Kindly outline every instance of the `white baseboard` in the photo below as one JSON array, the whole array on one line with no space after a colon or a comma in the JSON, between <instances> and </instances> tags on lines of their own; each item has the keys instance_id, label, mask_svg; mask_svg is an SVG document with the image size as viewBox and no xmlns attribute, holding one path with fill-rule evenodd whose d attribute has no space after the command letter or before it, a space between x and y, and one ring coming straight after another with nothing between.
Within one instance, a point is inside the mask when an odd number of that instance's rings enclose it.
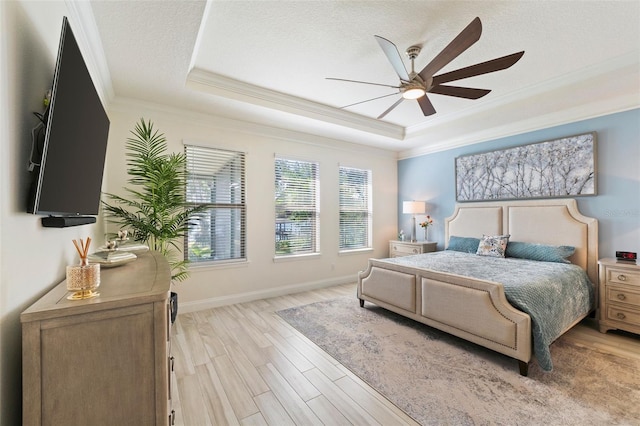
<instances>
[{"instance_id":1,"label":"white baseboard","mask_svg":"<svg viewBox=\"0 0 640 426\"><path fill-rule=\"evenodd\" d=\"M178 313L188 313L228 305L247 302L290 294L338 285L354 283L358 280L355 274L341 277L292 285L278 287L257 291L248 292L194 301L184 302L179 301L178 308Z\"/></svg>"}]
</instances>

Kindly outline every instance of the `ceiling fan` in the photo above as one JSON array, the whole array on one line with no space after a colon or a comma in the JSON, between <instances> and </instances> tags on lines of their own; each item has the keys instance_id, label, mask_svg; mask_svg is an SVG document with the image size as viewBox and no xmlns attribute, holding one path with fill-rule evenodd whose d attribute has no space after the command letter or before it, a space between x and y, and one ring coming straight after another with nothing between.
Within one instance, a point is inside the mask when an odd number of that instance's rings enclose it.
<instances>
[{"instance_id":1,"label":"ceiling fan","mask_svg":"<svg viewBox=\"0 0 640 426\"><path fill-rule=\"evenodd\" d=\"M381 119L406 99L416 99L424 115L428 116L437 112L428 97L428 93L471 99L479 99L487 94L492 90L446 85L445 83L494 72L508 68L517 62L523 55L523 51L441 74L435 74L480 39L483 25L477 16L464 30L417 74L414 69L414 61L420 52L421 46L411 46L405 51L411 62L411 72L408 73L396 46L391 41L379 36L374 36L400 79L400 85L391 85L336 78L326 78L332 80L351 82L395 88L399 91L341 107L346 108L363 103L400 94L401 96L397 101L376 118Z\"/></svg>"}]
</instances>

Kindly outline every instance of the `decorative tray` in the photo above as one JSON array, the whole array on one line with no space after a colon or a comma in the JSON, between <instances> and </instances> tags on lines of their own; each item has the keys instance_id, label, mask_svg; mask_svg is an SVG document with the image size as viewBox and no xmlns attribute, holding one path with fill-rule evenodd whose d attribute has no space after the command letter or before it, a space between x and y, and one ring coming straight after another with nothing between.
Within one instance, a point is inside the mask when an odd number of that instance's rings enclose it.
<instances>
[{"instance_id":1,"label":"decorative tray","mask_svg":"<svg viewBox=\"0 0 640 426\"><path fill-rule=\"evenodd\" d=\"M149 247L145 244L142 243L132 242L131 243L127 242L120 243L120 240L115 240L118 241L117 247L116 251L129 252L142 252L149 251Z\"/></svg>"},{"instance_id":2,"label":"decorative tray","mask_svg":"<svg viewBox=\"0 0 640 426\"><path fill-rule=\"evenodd\" d=\"M149 251L149 248L146 244L134 242L121 242L121 240L113 240L111 245L104 245L99 248L100 253L104 251L109 252L119 251L124 252L142 252Z\"/></svg>"},{"instance_id":3,"label":"decorative tray","mask_svg":"<svg viewBox=\"0 0 640 426\"><path fill-rule=\"evenodd\" d=\"M112 267L119 266L137 259L137 257L134 253L122 251L112 250L106 250L102 251L96 252L87 256L89 263L97 263L101 265L101 267Z\"/></svg>"}]
</instances>

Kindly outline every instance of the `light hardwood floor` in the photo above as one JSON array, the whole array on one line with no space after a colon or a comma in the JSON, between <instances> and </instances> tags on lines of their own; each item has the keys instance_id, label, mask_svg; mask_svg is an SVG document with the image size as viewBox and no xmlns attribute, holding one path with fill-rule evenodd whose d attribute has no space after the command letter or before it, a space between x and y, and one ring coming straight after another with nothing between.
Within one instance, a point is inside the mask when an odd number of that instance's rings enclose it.
<instances>
[{"instance_id":1,"label":"light hardwood floor","mask_svg":"<svg viewBox=\"0 0 640 426\"><path fill-rule=\"evenodd\" d=\"M348 295L355 297L355 284L350 284L179 315L173 328L172 351L175 358L175 371L172 384L173 407L176 411L176 425L196 426L219 425L416 425L417 423L281 319L275 312L287 308ZM568 332L566 336L578 344L626 357L640 359L640 336L613 332L599 334L594 320L587 320Z\"/></svg>"}]
</instances>

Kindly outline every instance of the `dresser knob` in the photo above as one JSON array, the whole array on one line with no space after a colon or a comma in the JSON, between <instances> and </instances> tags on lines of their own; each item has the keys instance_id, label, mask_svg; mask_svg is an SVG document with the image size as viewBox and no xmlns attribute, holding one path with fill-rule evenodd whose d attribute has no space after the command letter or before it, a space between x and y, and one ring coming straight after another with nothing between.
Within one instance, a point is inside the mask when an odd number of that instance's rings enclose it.
<instances>
[{"instance_id":1,"label":"dresser knob","mask_svg":"<svg viewBox=\"0 0 640 426\"><path fill-rule=\"evenodd\" d=\"M623 320L621 319L625 319L625 317L626 317L624 313L619 312L619 313L616 314L617 318Z\"/></svg>"},{"instance_id":2,"label":"dresser knob","mask_svg":"<svg viewBox=\"0 0 640 426\"><path fill-rule=\"evenodd\" d=\"M620 281L626 281L627 277L625 275L621 274L617 276L617 279Z\"/></svg>"},{"instance_id":3,"label":"dresser knob","mask_svg":"<svg viewBox=\"0 0 640 426\"><path fill-rule=\"evenodd\" d=\"M623 294L621 293L617 295L617 298L620 300L625 300L626 298L627 297Z\"/></svg>"}]
</instances>

